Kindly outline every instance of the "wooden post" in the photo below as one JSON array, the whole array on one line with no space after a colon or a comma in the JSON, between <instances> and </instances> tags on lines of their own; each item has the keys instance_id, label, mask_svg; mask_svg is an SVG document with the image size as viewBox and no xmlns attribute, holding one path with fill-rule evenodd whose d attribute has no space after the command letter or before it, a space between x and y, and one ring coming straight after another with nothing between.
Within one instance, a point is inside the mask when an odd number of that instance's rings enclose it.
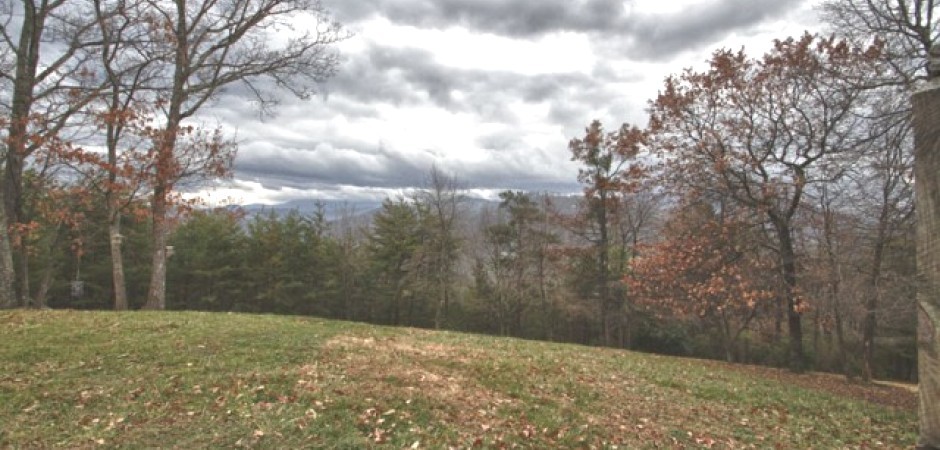
<instances>
[{"instance_id":1,"label":"wooden post","mask_svg":"<svg viewBox=\"0 0 940 450\"><path fill-rule=\"evenodd\" d=\"M935 69L940 69L940 65L934 58L931 62L931 79L925 87L919 90L912 96L913 122L915 137L915 205L917 217L917 244L918 362L920 411L920 433L916 449L940 449L940 332L940 258L940 80ZM936 46L930 53L936 53Z\"/></svg>"}]
</instances>

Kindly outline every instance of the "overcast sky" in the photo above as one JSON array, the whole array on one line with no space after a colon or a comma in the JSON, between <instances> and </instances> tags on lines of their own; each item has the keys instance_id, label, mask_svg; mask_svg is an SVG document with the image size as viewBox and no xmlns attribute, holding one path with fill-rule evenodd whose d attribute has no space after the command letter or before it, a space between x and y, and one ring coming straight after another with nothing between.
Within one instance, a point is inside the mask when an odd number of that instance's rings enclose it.
<instances>
[{"instance_id":1,"label":"overcast sky","mask_svg":"<svg viewBox=\"0 0 940 450\"><path fill-rule=\"evenodd\" d=\"M666 76L690 66L701 67L715 48L742 48L755 57L768 49L772 40L819 29L811 0L323 0L324 5L355 35L337 47L345 59L339 74L324 85L318 99L286 101L273 116L259 121L257 111L237 98L222 98L204 116L237 133L239 148L233 179L208 193L210 202L275 203L304 198L313 199L375 200L422 185L432 164L455 176L465 188L484 197L508 188L560 192L577 191L577 165L571 161L566 142L582 135L587 124L596 117L612 130L624 122L646 125L645 104L656 94Z\"/></svg>"}]
</instances>

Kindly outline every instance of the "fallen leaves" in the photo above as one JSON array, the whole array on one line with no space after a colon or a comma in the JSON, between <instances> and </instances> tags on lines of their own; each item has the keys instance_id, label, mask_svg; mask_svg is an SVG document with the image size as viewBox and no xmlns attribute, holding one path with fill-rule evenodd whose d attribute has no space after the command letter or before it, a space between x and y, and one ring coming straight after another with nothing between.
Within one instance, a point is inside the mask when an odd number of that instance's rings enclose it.
<instances>
[{"instance_id":1,"label":"fallen leaves","mask_svg":"<svg viewBox=\"0 0 940 450\"><path fill-rule=\"evenodd\" d=\"M400 330L269 317L196 315L185 312L187 326L174 329L174 340L159 346L134 345L152 326L147 317L126 315L141 323L128 323L118 330L101 323L103 347L66 351L41 366L56 370L40 382L30 377L39 365L35 360L14 367L0 381L0 392L22 397L0 405L0 421L12 424L1 438L25 448L64 447L123 446L136 442L156 447L178 441L188 447L357 448L638 448L650 447L723 448L850 448L910 446L916 434L916 415L899 400L915 394L877 386L847 383L842 377L806 375L706 361L685 360L610 350L414 330ZM218 352L212 365L192 370L184 362L197 360L189 352L205 352L201 344ZM151 365L131 363L112 354L156 361ZM112 377L102 377L97 365L110 370ZM255 326L249 337L232 335ZM204 327L195 336L186 337L193 327ZM127 331L127 340L113 345ZM304 341L312 334L326 337Z\"/></svg>"}]
</instances>

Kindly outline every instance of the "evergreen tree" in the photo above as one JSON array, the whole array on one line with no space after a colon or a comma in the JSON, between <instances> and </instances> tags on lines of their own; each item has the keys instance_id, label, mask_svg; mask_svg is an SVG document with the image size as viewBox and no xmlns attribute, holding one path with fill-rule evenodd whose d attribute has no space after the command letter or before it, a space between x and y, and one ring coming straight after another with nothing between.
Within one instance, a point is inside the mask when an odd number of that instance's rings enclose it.
<instances>
[{"instance_id":1,"label":"evergreen tree","mask_svg":"<svg viewBox=\"0 0 940 450\"><path fill-rule=\"evenodd\" d=\"M418 292L421 270L420 259L417 257L425 240L418 205L403 199L394 200L386 199L373 220L373 228L369 236L369 251L377 289L375 297L379 303L374 305L371 318L380 322L396 325L417 325L423 322L418 320L417 314L421 308Z\"/></svg>"}]
</instances>

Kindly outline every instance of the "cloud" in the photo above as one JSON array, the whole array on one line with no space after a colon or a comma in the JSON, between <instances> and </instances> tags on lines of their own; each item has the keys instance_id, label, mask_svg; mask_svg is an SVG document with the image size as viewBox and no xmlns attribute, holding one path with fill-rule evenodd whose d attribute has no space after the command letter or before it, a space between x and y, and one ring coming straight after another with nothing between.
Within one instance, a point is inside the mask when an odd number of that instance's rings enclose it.
<instances>
[{"instance_id":1,"label":"cloud","mask_svg":"<svg viewBox=\"0 0 940 450\"><path fill-rule=\"evenodd\" d=\"M249 192L251 196L278 200L315 195L327 198L390 195L423 185L432 164L456 176L467 189L484 192L513 189L577 192L577 165L570 161L566 142L583 134L585 126L596 117L612 130L623 121L645 125L645 100L654 96L665 75L706 59L710 50L738 39L749 39L769 23L778 24L804 4L805 0L658 0L520 0L332 0L336 17L357 31L357 37L343 43L345 61L338 75L321 85L321 96L309 102L286 97L274 115L261 120L237 90L227 93L206 111L229 130L236 130L240 148L231 189ZM677 56L695 61L677 63Z\"/></svg>"},{"instance_id":2,"label":"cloud","mask_svg":"<svg viewBox=\"0 0 940 450\"><path fill-rule=\"evenodd\" d=\"M567 141L619 94L606 83L625 78L606 65L592 73L563 73L525 74L451 67L440 63L432 52L417 48L398 48L370 42L358 53L351 55L345 71L323 87L324 97L308 102L290 100L281 105L275 116L262 120L244 113L250 110L243 100L227 97L212 107L217 117L229 129L236 129L241 147L235 165L236 179L261 183L266 189L306 189L326 191L334 184L360 188L405 189L418 187L433 163L457 175L471 189L502 189L569 190L574 188L576 170L568 162Z\"/></svg>"},{"instance_id":3,"label":"cloud","mask_svg":"<svg viewBox=\"0 0 940 450\"><path fill-rule=\"evenodd\" d=\"M481 138L481 144L490 144L497 148L489 148L479 160L471 163L453 158L440 158L431 151L408 152L388 148L380 145L370 149L337 148L328 143L322 143L312 150L276 148L265 145L256 145L238 157L235 168L238 181L260 183L264 188L277 190L285 188L327 190L332 186L340 185L361 188L374 188L398 190L422 187L431 167L436 164L447 173L452 173L467 189L506 189L569 190L575 185L568 169L560 169L557 152L532 149L506 131L499 136L493 136L498 142Z\"/></svg>"},{"instance_id":4,"label":"cloud","mask_svg":"<svg viewBox=\"0 0 940 450\"><path fill-rule=\"evenodd\" d=\"M806 0L717 0L689 2L678 11L664 13L646 12L629 1L613 0L370 0L338 3L333 7L339 19L351 23L379 17L400 25L429 29L465 28L475 33L486 33L523 39L531 39L555 33L572 32L589 34L593 38L618 47L627 56L640 59L666 61L685 51L710 46L737 30L746 30L772 18L777 18L797 9Z\"/></svg>"},{"instance_id":5,"label":"cloud","mask_svg":"<svg viewBox=\"0 0 940 450\"><path fill-rule=\"evenodd\" d=\"M684 51L695 49L709 48L722 39L737 30L747 29L758 25L769 18L779 17L794 10L804 2L800 0L721 0L695 5L680 13L666 15L650 14L636 14L624 25L628 31L621 41L625 45L624 52L627 56L647 60L661 60L670 58Z\"/></svg>"},{"instance_id":6,"label":"cloud","mask_svg":"<svg viewBox=\"0 0 940 450\"><path fill-rule=\"evenodd\" d=\"M366 103L385 103L397 106L421 105L429 102L440 108L494 115L493 119L506 120L512 115L493 106L505 105L505 98L519 98L526 102L534 103L553 100L573 90L588 88L606 80L579 73L555 73L528 75L504 71L491 71L450 67L437 61L433 53L424 49L391 47L372 43L362 52L351 57L343 72L325 85L328 99L336 95Z\"/></svg>"},{"instance_id":7,"label":"cloud","mask_svg":"<svg viewBox=\"0 0 940 450\"><path fill-rule=\"evenodd\" d=\"M337 148L330 142L324 142L311 149L275 147L257 144L238 158L235 169L240 178L256 180L268 187L307 187L338 184L387 188L394 188L408 186L423 175L430 166L431 158L418 154L409 154L388 149L381 145L371 148Z\"/></svg>"},{"instance_id":8,"label":"cloud","mask_svg":"<svg viewBox=\"0 0 940 450\"><path fill-rule=\"evenodd\" d=\"M624 19L625 9L621 0L519 0L512 1L495 0L370 0L366 1L339 2L331 8L341 21L353 22L377 16L384 17L394 22L425 28L443 28L458 26L484 32L520 37L529 37L559 31L588 31L612 29L617 22Z\"/></svg>"},{"instance_id":9,"label":"cloud","mask_svg":"<svg viewBox=\"0 0 940 450\"><path fill-rule=\"evenodd\" d=\"M548 150L527 148L523 150L504 152L491 151L492 156L477 164L463 168L457 173L459 178L467 178L463 184L472 189L516 189L538 191L571 192L577 189L576 175L578 170L568 161L567 149L552 149Z\"/></svg>"}]
</instances>

